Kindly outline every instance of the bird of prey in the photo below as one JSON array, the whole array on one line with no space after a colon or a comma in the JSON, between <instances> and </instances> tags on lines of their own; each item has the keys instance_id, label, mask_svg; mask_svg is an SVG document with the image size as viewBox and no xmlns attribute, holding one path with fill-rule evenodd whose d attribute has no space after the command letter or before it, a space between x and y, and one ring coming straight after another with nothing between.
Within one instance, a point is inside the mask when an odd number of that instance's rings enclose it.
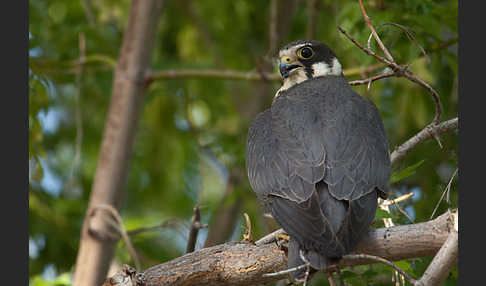
<instances>
[{"instance_id":1,"label":"bird of prey","mask_svg":"<svg viewBox=\"0 0 486 286\"><path fill-rule=\"evenodd\" d=\"M376 107L372 102L356 93L343 75L341 65L335 54L327 45L315 40L297 40L283 47L279 52L280 63L279 68L284 83L275 95L271 107L258 115L252 122L248 131L246 165L249 181L259 199L281 227L289 234L288 263L289 268L308 263L315 270L324 269L355 249L359 241L366 233L374 218L378 197L386 198L390 179L390 166L389 147L382 120ZM292 279L302 279L303 270L291 273Z\"/></svg>"}]
</instances>

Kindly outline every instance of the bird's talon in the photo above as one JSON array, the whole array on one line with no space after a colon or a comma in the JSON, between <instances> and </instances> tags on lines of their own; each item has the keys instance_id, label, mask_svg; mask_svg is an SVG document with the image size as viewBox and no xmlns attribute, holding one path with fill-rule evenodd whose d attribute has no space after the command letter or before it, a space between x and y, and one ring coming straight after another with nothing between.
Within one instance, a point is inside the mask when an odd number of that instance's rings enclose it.
<instances>
[{"instance_id":1,"label":"bird's talon","mask_svg":"<svg viewBox=\"0 0 486 286\"><path fill-rule=\"evenodd\" d=\"M290 238L290 236L286 234L278 233L280 234L276 234L276 240L278 241L279 239L286 240L284 241L289 242Z\"/></svg>"}]
</instances>

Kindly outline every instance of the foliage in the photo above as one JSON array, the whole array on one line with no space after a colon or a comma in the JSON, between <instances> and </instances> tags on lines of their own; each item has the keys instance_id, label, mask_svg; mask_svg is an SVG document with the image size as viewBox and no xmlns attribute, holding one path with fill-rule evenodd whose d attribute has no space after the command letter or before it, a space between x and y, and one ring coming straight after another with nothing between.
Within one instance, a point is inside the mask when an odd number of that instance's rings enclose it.
<instances>
[{"instance_id":1,"label":"foliage","mask_svg":"<svg viewBox=\"0 0 486 286\"><path fill-rule=\"evenodd\" d=\"M65 274L59 276L59 284L43 284L49 264L58 273L70 272L75 261L81 228L97 163L99 150L111 92L114 64L118 56L130 1L92 1L30 0L29 59L29 274L32 285L65 285ZM244 170L246 134L250 120L259 112L268 107L278 84L218 79L193 79L156 80L148 89L136 137L122 214L127 230L150 226L174 219L178 224L133 236L133 243L142 259L143 269L184 254L193 205L202 205L202 223L210 223L217 208L222 204L242 206L230 239L240 239L244 230L242 213L247 212L253 220L253 235L257 238L270 230L247 180ZM269 43L269 1L167 1L158 29L152 64L152 69L219 68L249 71L272 61L267 54ZM409 68L439 91L444 109L443 120L457 117L457 0L432 0L390 1L365 1L368 13L385 43L399 64L411 64ZM415 197L399 204L417 222L427 220L457 165L457 134L441 135L442 149L432 140L420 145L395 167L391 198L413 191ZM402 78L391 78L372 83L370 90L365 86L354 87L360 94L373 100L383 116L391 150L422 129L433 117L434 106L429 94L422 88ZM336 1L325 0L320 3L315 37L328 44L337 54L344 68L366 67L377 62L359 50L336 30L339 25L362 44L370 36L356 0ZM371 265L345 270L344 279L354 285L389 285L392 269L382 265ZM283 35L282 43L304 37L310 14L302 0L292 13L278 18L290 17L289 30ZM418 278L430 261L430 257L399 262ZM86 38L86 59L83 72L76 81L77 60L80 56L79 34ZM406 26L427 53L425 58L419 48L404 32L385 22L391 22ZM117 262L134 264L121 241L117 253ZM457 206L456 180L452 183L450 204L441 203L438 214L449 206ZM392 206L392 217L396 224L411 223ZM231 184L232 191L225 196L233 170L242 175ZM448 286L457 284L457 270L455 267L447 281ZM207 230L201 230L197 249L203 245ZM319 277L310 284L327 283L327 279ZM77 126L76 109L81 111L81 124ZM76 147L80 147L80 159L76 159ZM359 79L362 75L353 75L349 79Z\"/></svg>"}]
</instances>

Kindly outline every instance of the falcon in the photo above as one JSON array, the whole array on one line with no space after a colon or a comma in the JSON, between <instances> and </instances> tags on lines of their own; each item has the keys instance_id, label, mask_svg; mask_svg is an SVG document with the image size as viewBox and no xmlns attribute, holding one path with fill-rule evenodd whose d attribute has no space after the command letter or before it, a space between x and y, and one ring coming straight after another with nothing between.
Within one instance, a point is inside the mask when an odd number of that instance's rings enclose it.
<instances>
[{"instance_id":1,"label":"falcon","mask_svg":"<svg viewBox=\"0 0 486 286\"><path fill-rule=\"evenodd\" d=\"M279 52L279 70L284 82L275 95L271 107L256 116L249 128L247 141L246 166L249 181L259 200L282 228L286 231L290 238L288 249L288 268L308 264L314 271L324 269L355 249L358 243L366 233L374 218L378 197L385 198L389 188L391 166L388 143L382 120L376 106L369 100L356 93L343 75L341 65L335 54L326 44L313 40L297 40L283 47ZM304 270L291 273L292 279L302 279Z\"/></svg>"}]
</instances>

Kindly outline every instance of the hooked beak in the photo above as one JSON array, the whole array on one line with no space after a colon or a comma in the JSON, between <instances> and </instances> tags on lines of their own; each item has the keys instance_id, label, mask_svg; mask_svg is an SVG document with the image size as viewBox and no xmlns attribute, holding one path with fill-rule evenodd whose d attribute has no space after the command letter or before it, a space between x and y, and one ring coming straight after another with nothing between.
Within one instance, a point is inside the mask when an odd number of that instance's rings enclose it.
<instances>
[{"instance_id":1,"label":"hooked beak","mask_svg":"<svg viewBox=\"0 0 486 286\"><path fill-rule=\"evenodd\" d=\"M280 74L281 74L284 79L288 77L292 71L300 67L303 67L300 65L295 63L288 63L281 61L279 65Z\"/></svg>"}]
</instances>

